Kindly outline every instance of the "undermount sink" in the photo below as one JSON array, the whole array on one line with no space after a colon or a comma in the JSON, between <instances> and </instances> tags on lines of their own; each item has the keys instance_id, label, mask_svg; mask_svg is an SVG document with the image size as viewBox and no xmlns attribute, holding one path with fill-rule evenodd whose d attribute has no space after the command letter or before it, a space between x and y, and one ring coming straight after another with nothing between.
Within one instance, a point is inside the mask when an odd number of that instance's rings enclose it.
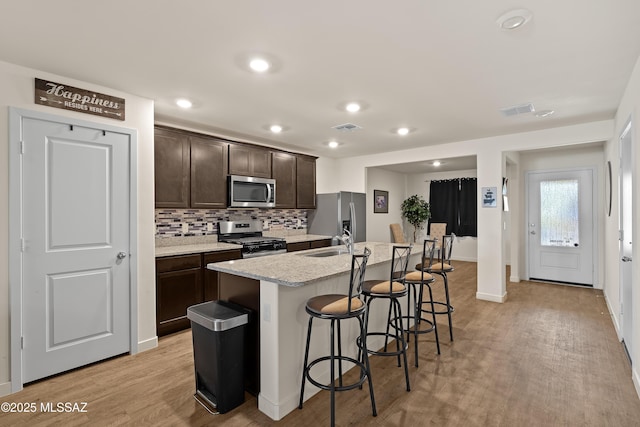
<instances>
[{"instance_id":1,"label":"undermount sink","mask_svg":"<svg viewBox=\"0 0 640 427\"><path fill-rule=\"evenodd\" d=\"M344 254L348 254L348 250L345 248L341 248L343 249L334 249L318 252L306 254L301 254L308 257L327 257L339 255Z\"/></svg>"}]
</instances>

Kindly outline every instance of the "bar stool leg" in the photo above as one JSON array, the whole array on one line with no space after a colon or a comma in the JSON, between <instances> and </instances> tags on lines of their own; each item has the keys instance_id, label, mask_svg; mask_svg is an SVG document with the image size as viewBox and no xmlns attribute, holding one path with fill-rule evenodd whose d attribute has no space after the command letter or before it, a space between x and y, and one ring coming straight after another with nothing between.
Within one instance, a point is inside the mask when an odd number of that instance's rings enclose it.
<instances>
[{"instance_id":1,"label":"bar stool leg","mask_svg":"<svg viewBox=\"0 0 640 427\"><path fill-rule=\"evenodd\" d=\"M437 354L439 355L441 354L439 340L438 330L436 320L435 307L433 299L433 294L432 289L429 283L424 283L428 287L429 293L429 300L431 307L432 320L437 348ZM423 295L423 290L421 287L420 296L420 310L422 313Z\"/></svg>"},{"instance_id":2,"label":"bar stool leg","mask_svg":"<svg viewBox=\"0 0 640 427\"><path fill-rule=\"evenodd\" d=\"M330 353L330 382L331 384L330 389L331 425L332 427L335 426L335 375L335 352L334 327L335 319L332 319L330 329L331 340Z\"/></svg>"},{"instance_id":3,"label":"bar stool leg","mask_svg":"<svg viewBox=\"0 0 640 427\"><path fill-rule=\"evenodd\" d=\"M303 405L304 390L306 379L307 368L309 351L310 345L310 341L312 325L313 317L309 317L307 336L304 361L302 375L300 398L298 409L302 409Z\"/></svg>"},{"instance_id":4,"label":"bar stool leg","mask_svg":"<svg viewBox=\"0 0 640 427\"><path fill-rule=\"evenodd\" d=\"M343 373L342 359L341 342L341 324L340 320L337 320L338 339L337 344L338 342L338 355L339 377L339 386L342 387L343 385L343 377L342 379Z\"/></svg>"},{"instance_id":5,"label":"bar stool leg","mask_svg":"<svg viewBox=\"0 0 640 427\"><path fill-rule=\"evenodd\" d=\"M368 356L368 352L364 351L362 354L362 359L360 359L360 355L358 356L358 360L361 360L365 366L366 374L368 378L369 389L371 402L373 417L377 416L377 411L375 401L373 388L371 374L371 369ZM360 329L361 333L360 337L361 343L365 343L365 349L366 347L366 333L367 331L366 326L362 318L358 317L358 320L360 324Z\"/></svg>"},{"instance_id":6,"label":"bar stool leg","mask_svg":"<svg viewBox=\"0 0 640 427\"><path fill-rule=\"evenodd\" d=\"M396 329L398 332L398 337L396 340L398 351L400 351L400 345L404 349L402 352L404 363L404 367L406 383L406 390L411 391L408 370L408 365L406 351L407 346L404 337L404 331L402 325L402 314L400 302L396 298L392 299L392 303L394 307L394 314L396 321ZM398 355L398 362L400 362L400 355Z\"/></svg>"},{"instance_id":7,"label":"bar stool leg","mask_svg":"<svg viewBox=\"0 0 640 427\"><path fill-rule=\"evenodd\" d=\"M446 272L443 272L442 274L444 282L445 293L446 297L447 311L449 325L450 339L452 341L454 340L453 335L452 321L451 312L451 307L449 293L448 284L448 280Z\"/></svg>"}]
</instances>

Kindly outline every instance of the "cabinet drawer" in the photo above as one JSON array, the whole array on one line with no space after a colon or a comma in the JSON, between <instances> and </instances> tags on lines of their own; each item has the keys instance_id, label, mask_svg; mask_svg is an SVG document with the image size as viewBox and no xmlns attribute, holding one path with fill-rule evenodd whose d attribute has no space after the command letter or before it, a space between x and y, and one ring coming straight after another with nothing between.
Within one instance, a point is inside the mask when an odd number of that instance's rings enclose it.
<instances>
[{"instance_id":1,"label":"cabinet drawer","mask_svg":"<svg viewBox=\"0 0 640 427\"><path fill-rule=\"evenodd\" d=\"M291 243L287 244L287 251L290 252L305 250L310 248L309 242L299 242L295 243Z\"/></svg>"},{"instance_id":2,"label":"cabinet drawer","mask_svg":"<svg viewBox=\"0 0 640 427\"><path fill-rule=\"evenodd\" d=\"M206 268L206 264L225 261L237 259L241 258L241 249L235 249L233 250L229 250L213 252L205 253L204 256L204 267Z\"/></svg>"},{"instance_id":3,"label":"cabinet drawer","mask_svg":"<svg viewBox=\"0 0 640 427\"><path fill-rule=\"evenodd\" d=\"M190 255L174 256L156 259L156 272L158 273L202 267L202 254L192 254Z\"/></svg>"},{"instance_id":4,"label":"cabinet drawer","mask_svg":"<svg viewBox=\"0 0 640 427\"><path fill-rule=\"evenodd\" d=\"M315 240L310 242L310 248L318 248L327 247L332 245L332 239L325 239L321 240Z\"/></svg>"}]
</instances>

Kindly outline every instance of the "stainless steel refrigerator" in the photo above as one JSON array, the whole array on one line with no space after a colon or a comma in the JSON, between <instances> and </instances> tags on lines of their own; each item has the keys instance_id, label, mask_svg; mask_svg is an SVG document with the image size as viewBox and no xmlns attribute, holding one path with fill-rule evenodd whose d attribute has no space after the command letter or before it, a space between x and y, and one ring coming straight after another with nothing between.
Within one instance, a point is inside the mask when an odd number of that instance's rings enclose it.
<instances>
[{"instance_id":1,"label":"stainless steel refrigerator","mask_svg":"<svg viewBox=\"0 0 640 427\"><path fill-rule=\"evenodd\" d=\"M309 211L308 218L308 233L313 234L335 236L341 236L345 228L349 230L353 235L353 242L364 242L366 239L366 194L362 193L346 192L339 192L337 193L317 194L316 207L315 211ZM340 244L335 239L333 244ZM353 210L349 206L353 202Z\"/></svg>"}]
</instances>

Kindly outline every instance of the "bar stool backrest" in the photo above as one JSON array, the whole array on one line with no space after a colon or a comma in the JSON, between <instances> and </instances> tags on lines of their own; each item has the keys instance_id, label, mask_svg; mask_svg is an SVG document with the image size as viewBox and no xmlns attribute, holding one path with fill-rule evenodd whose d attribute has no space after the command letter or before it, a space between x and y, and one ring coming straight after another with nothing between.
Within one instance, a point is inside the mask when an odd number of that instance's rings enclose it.
<instances>
[{"instance_id":1,"label":"bar stool backrest","mask_svg":"<svg viewBox=\"0 0 640 427\"><path fill-rule=\"evenodd\" d=\"M393 294L393 282L403 282L405 277L413 244L407 245L394 245L393 247L392 258L389 282L389 294Z\"/></svg>"},{"instance_id":2,"label":"bar stool backrest","mask_svg":"<svg viewBox=\"0 0 640 427\"><path fill-rule=\"evenodd\" d=\"M352 298L361 296L360 295L365 276L368 259L371 253L370 249L365 247L362 254L353 254L352 258L349 288L348 308L347 310L349 314L352 312L351 308Z\"/></svg>"},{"instance_id":3,"label":"bar stool backrest","mask_svg":"<svg viewBox=\"0 0 640 427\"><path fill-rule=\"evenodd\" d=\"M424 273L424 271L431 268L434 263L435 252L437 240L435 239L425 239L423 243L422 261L420 270Z\"/></svg>"},{"instance_id":4,"label":"bar stool backrest","mask_svg":"<svg viewBox=\"0 0 640 427\"><path fill-rule=\"evenodd\" d=\"M453 244L455 238L455 234L451 233L453 234L442 236L442 244L440 252L440 261L443 265L447 264L451 265L451 256Z\"/></svg>"}]
</instances>

